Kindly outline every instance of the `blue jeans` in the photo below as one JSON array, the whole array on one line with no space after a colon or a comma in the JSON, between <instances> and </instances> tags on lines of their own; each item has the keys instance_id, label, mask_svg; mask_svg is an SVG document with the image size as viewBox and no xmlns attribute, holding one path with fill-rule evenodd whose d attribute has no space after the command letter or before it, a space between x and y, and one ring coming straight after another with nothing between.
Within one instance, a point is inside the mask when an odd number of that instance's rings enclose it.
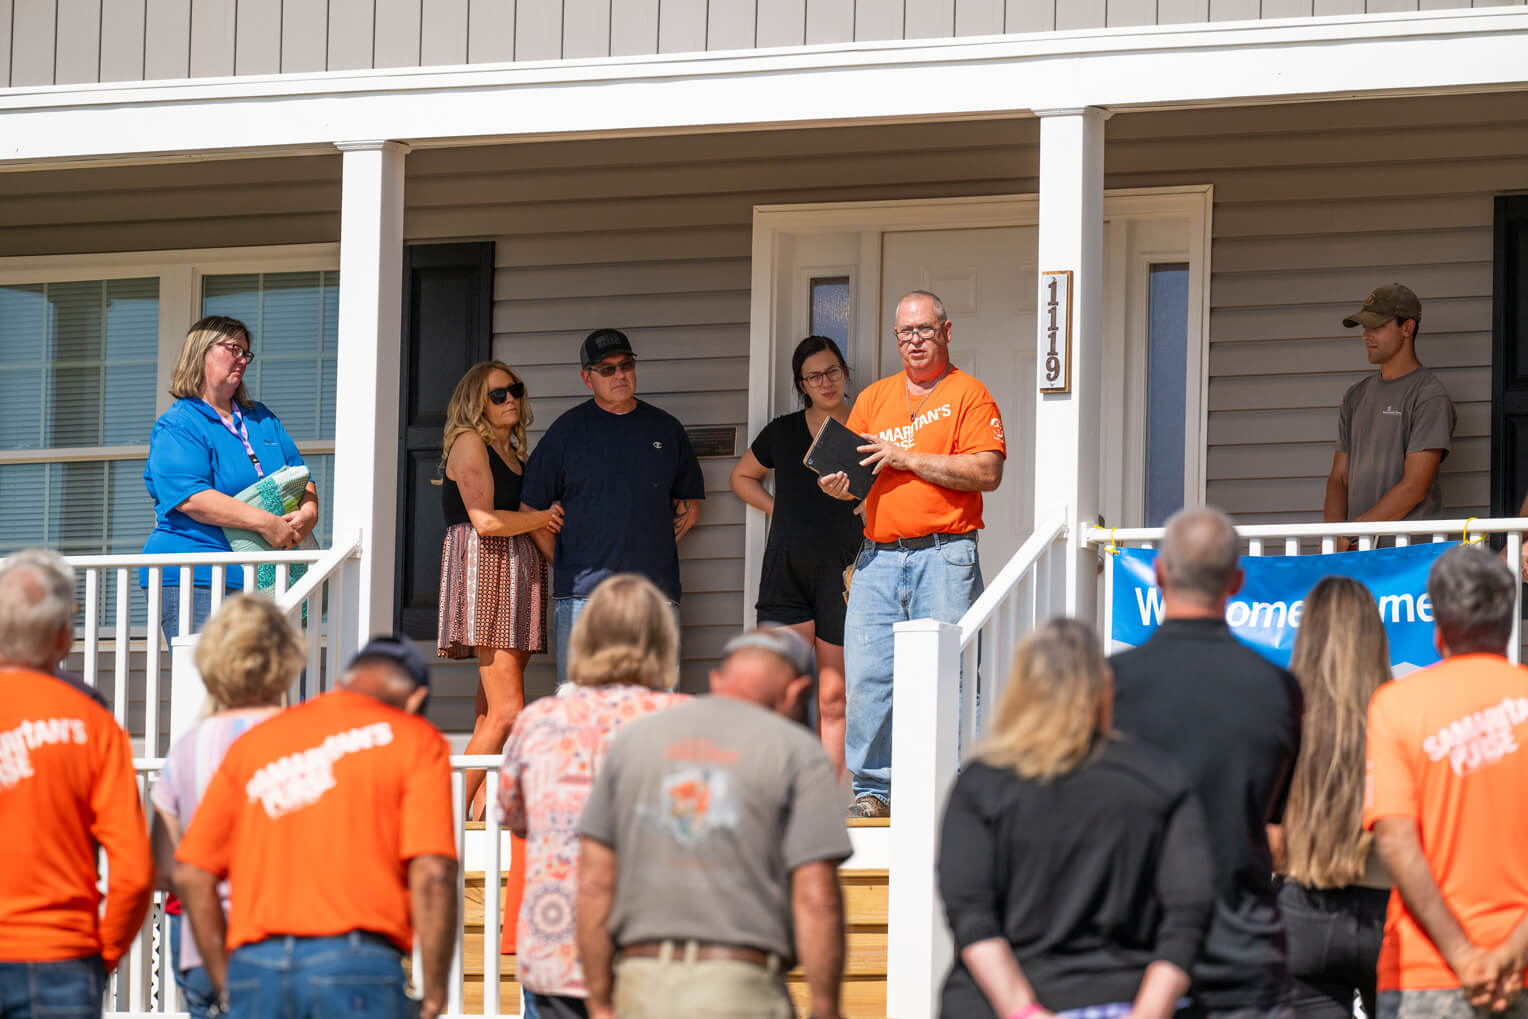
<instances>
[{"instance_id":1,"label":"blue jeans","mask_svg":"<svg viewBox=\"0 0 1528 1019\"><path fill-rule=\"evenodd\" d=\"M99 1019L102 1013L105 971L99 954L78 959L44 962L0 962L0 1019L31 1019L44 1016L62 1019Z\"/></svg>"},{"instance_id":2,"label":"blue jeans","mask_svg":"<svg viewBox=\"0 0 1528 1019\"><path fill-rule=\"evenodd\" d=\"M879 548L867 542L858 555L845 619L846 759L856 797L868 794L890 803L893 654L894 650L893 625L900 621L925 618L956 624L983 591L975 533L939 539L935 546L923 549Z\"/></svg>"},{"instance_id":3,"label":"blue jeans","mask_svg":"<svg viewBox=\"0 0 1528 1019\"><path fill-rule=\"evenodd\" d=\"M341 936L304 938L276 936L237 948L229 958L227 981L230 1019L265 1019L272 1016L353 1017L360 1019L407 1019L413 1008L405 993L400 950L379 936L357 931Z\"/></svg>"},{"instance_id":4,"label":"blue jeans","mask_svg":"<svg viewBox=\"0 0 1528 1019\"><path fill-rule=\"evenodd\" d=\"M180 969L181 943L187 922L183 916L171 918L170 931L171 959L175 982L182 992L191 1019L206 1019L210 1008L217 1000L217 995L205 968L199 965L185 970Z\"/></svg>"},{"instance_id":5,"label":"blue jeans","mask_svg":"<svg viewBox=\"0 0 1528 1019\"><path fill-rule=\"evenodd\" d=\"M558 687L560 691L570 680L568 673L569 654L568 649L572 630L577 619L583 612L588 603L588 599L579 597L554 598L553 611L554 642L557 666ZM678 603L670 602L677 627L680 622Z\"/></svg>"},{"instance_id":6,"label":"blue jeans","mask_svg":"<svg viewBox=\"0 0 1528 1019\"><path fill-rule=\"evenodd\" d=\"M180 590L178 586L164 586L161 591L161 604L160 617L161 625L166 641L179 635L178 621L179 617ZM195 587L193 590L191 628L192 633L198 632L211 613L211 592L209 587Z\"/></svg>"}]
</instances>

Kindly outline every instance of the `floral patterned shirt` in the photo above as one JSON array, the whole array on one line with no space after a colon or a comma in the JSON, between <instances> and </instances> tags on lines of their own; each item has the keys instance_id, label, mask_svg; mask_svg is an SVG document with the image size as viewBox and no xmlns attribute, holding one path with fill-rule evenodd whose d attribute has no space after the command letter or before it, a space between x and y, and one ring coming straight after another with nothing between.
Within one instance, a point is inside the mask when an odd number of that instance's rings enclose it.
<instances>
[{"instance_id":1,"label":"floral patterned shirt","mask_svg":"<svg viewBox=\"0 0 1528 1019\"><path fill-rule=\"evenodd\" d=\"M687 695L659 692L638 685L618 684L595 687L573 687L566 695L539 699L517 717L505 751L498 802L502 824L527 838L525 883L518 924L517 977L524 986L542 994L586 998L585 977L578 959L574 913L578 851L577 822L612 737L625 722L688 700Z\"/></svg>"}]
</instances>

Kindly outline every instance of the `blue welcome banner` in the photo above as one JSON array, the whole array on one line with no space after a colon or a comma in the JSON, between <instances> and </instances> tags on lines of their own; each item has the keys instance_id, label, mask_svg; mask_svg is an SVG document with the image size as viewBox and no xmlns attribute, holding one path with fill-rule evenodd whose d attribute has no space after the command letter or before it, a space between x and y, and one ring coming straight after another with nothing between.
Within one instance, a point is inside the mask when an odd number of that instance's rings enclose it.
<instances>
[{"instance_id":1,"label":"blue welcome banner","mask_svg":"<svg viewBox=\"0 0 1528 1019\"><path fill-rule=\"evenodd\" d=\"M1435 646L1432 607L1426 592L1427 578L1434 561L1457 542L1445 542L1326 555L1241 557L1245 580L1242 590L1227 603L1227 622L1238 639L1273 662L1288 667L1307 594L1319 580L1332 574L1362 581L1376 598L1389 641L1392 670L1398 676L1439 661ZM1110 639L1117 645L1137 646L1144 644L1162 620L1162 596L1153 576L1157 550L1121 548L1112 559L1113 589Z\"/></svg>"}]
</instances>

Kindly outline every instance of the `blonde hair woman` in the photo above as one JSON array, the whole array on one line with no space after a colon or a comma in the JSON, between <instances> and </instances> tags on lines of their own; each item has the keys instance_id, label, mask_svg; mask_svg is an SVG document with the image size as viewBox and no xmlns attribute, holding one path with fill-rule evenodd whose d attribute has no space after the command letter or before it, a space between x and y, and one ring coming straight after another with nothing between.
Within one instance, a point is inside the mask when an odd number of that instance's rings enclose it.
<instances>
[{"instance_id":1,"label":"blonde hair woman","mask_svg":"<svg viewBox=\"0 0 1528 1019\"><path fill-rule=\"evenodd\" d=\"M305 644L272 600L260 595L238 594L227 600L205 625L196 652L196 663L208 695L212 713L179 738L171 748L153 790L153 850L161 888L169 889L176 845L193 818L205 788L232 743L246 731L280 710L284 696L305 664ZM175 977L193 1017L204 1017L217 998L194 942L179 917L172 928L171 946Z\"/></svg>"},{"instance_id":2,"label":"blonde hair woman","mask_svg":"<svg viewBox=\"0 0 1528 1019\"><path fill-rule=\"evenodd\" d=\"M612 738L625 722L688 699L670 691L677 683L678 630L667 597L646 578L630 573L612 575L595 588L575 624L569 641L571 685L563 695L535 702L517 718L504 758L499 797L502 821L527 842L525 890L519 913L516 974L542 1016L585 1015L587 990L577 951L574 913L579 840L575 825Z\"/></svg>"},{"instance_id":3,"label":"blonde hair woman","mask_svg":"<svg viewBox=\"0 0 1528 1019\"><path fill-rule=\"evenodd\" d=\"M170 395L177 399L152 427L144 479L155 508L156 523L145 544L144 553L231 552L223 527L236 528L259 534L272 549L292 548L311 533L319 518L316 488L310 481L297 509L281 515L244 503L233 496L284 466L304 466L300 453L274 413L249 397L244 374L255 357L249 330L241 321L225 316L207 316L192 324L179 352L171 380ZM161 626L167 638L179 634L179 570L164 570ZM196 629L210 612L211 567L200 566L193 573L192 630ZM230 591L242 588L240 570L230 570L226 583ZM148 587L148 568L142 568L139 583Z\"/></svg>"},{"instance_id":4,"label":"blonde hair woman","mask_svg":"<svg viewBox=\"0 0 1528 1019\"><path fill-rule=\"evenodd\" d=\"M520 511L520 494L527 447L527 427L534 420L523 380L508 366L496 360L473 365L458 382L448 406L442 446L442 506L446 529L442 548L437 655L454 660L476 656L480 676L475 728L464 753L491 754L500 752L524 703L523 674L531 654L546 651L546 616L549 597L549 567L529 533L542 529L555 534L563 521L559 504L544 511ZM472 817L482 816L479 795L483 772L468 773L465 790Z\"/></svg>"},{"instance_id":5,"label":"blonde hair woman","mask_svg":"<svg viewBox=\"0 0 1528 1019\"><path fill-rule=\"evenodd\" d=\"M1093 630L1074 619L1043 622L1020 645L985 738L954 784L943 821L938 868L940 892L959 954L944 984L941 1007L943 1017L1074 1017L1163 1019L1188 1003L1189 974L1211 914L1213 867L1204 820L1188 779L1172 760L1143 744L1112 734L1112 675Z\"/></svg>"},{"instance_id":6,"label":"blonde hair woman","mask_svg":"<svg viewBox=\"0 0 1528 1019\"><path fill-rule=\"evenodd\" d=\"M1270 842L1282 849L1279 870L1285 879L1277 900L1286 926L1290 970L1297 984L1295 1008L1300 1017L1351 1017L1354 993L1359 993L1368 1016L1375 1016L1376 968L1391 880L1362 825L1366 755L1366 710L1372 695L1390 676L1388 641L1374 597L1362 583L1346 577L1326 577L1308 593L1290 665L1304 695L1301 747L1281 828L1270 829Z\"/></svg>"}]
</instances>

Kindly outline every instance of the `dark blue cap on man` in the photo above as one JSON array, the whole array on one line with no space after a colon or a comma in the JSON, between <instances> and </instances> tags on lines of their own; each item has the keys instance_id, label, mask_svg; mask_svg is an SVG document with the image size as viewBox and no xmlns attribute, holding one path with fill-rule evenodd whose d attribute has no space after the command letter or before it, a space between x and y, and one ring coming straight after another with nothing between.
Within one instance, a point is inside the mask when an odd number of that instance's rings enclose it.
<instances>
[{"instance_id":1,"label":"dark blue cap on man","mask_svg":"<svg viewBox=\"0 0 1528 1019\"><path fill-rule=\"evenodd\" d=\"M626 354L636 357L627 337L620 329L602 328L590 333L583 342L581 349L581 367L587 369L597 364L605 358L615 354Z\"/></svg>"},{"instance_id":2,"label":"dark blue cap on man","mask_svg":"<svg viewBox=\"0 0 1528 1019\"><path fill-rule=\"evenodd\" d=\"M413 680L416 686L428 686L430 678L427 663L410 641L397 635L373 637L351 660L346 669L354 668L359 665L382 661L390 662L398 667Z\"/></svg>"}]
</instances>

